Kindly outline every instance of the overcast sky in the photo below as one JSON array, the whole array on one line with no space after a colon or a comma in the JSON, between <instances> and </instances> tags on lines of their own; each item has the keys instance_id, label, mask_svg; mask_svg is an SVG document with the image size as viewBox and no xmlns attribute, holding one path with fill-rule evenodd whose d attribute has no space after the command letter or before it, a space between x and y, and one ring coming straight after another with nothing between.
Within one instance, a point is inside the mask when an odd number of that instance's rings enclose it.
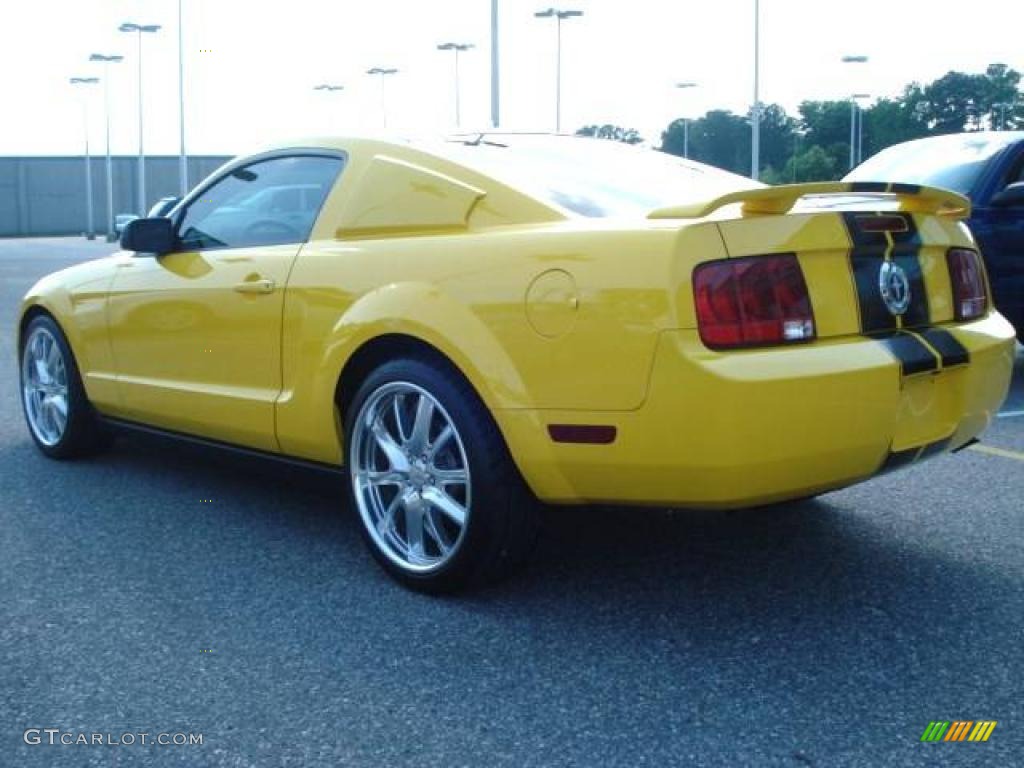
<instances>
[{"instance_id":1,"label":"overcast sky","mask_svg":"<svg viewBox=\"0 0 1024 768\"><path fill-rule=\"evenodd\" d=\"M489 121L490 0L286 0L184 0L187 144L190 152L235 154L281 138L322 133L367 133L381 129L380 79L364 74L370 66L396 67L401 71L387 82L388 128L403 133L438 133L454 124L452 55L434 49L448 39L478 46L462 56L462 127L485 127ZM116 31L122 20L164 25L158 33L144 37L145 139L147 154L174 154L178 151L177 0L0 0L0 154L72 154L82 152L82 88L72 89L68 76L102 76L102 67L86 62L90 52L123 53L126 61L110 68L112 143L115 154L137 152L137 37ZM563 25L563 131L598 121L633 127L655 142L669 119L721 107L744 112L752 102L753 0L576 0L559 5L585 11ZM1024 70L1024 3L1019 0L856 0L761 0L761 99L793 109L803 99L843 98L855 91L880 96L897 94L908 80L932 80L951 69L975 72L996 60ZM501 0L502 124L512 129L552 130L554 125L555 24L532 16L546 0ZM90 133L94 152L103 150L103 85L89 91ZM320 81L345 85L345 91L329 94L311 90ZM840 64L843 54L869 55L868 65ZM681 79L699 82L699 88L679 92L672 85Z\"/></svg>"}]
</instances>

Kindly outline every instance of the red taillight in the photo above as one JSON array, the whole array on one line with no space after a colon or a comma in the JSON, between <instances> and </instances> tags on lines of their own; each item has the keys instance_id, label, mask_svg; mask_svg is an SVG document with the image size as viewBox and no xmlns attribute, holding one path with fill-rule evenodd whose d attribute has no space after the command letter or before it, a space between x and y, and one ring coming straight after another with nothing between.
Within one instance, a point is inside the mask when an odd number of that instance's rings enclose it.
<instances>
[{"instance_id":1,"label":"red taillight","mask_svg":"<svg viewBox=\"0 0 1024 768\"><path fill-rule=\"evenodd\" d=\"M973 250L961 249L951 249L947 254L947 260L952 286L955 320L970 320L982 316L987 308L987 293L979 254Z\"/></svg>"},{"instance_id":2,"label":"red taillight","mask_svg":"<svg viewBox=\"0 0 1024 768\"><path fill-rule=\"evenodd\" d=\"M814 339L814 320L807 288L796 255L763 256L722 260L699 265L694 271L694 290L698 327L702 341L710 348L726 348L778 344Z\"/></svg>"}]
</instances>

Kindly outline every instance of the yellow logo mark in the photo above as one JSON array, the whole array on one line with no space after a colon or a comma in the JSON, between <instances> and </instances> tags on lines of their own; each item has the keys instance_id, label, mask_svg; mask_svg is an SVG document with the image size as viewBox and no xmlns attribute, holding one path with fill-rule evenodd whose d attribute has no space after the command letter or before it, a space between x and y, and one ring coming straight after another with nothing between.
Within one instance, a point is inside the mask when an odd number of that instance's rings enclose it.
<instances>
[{"instance_id":1,"label":"yellow logo mark","mask_svg":"<svg viewBox=\"0 0 1024 768\"><path fill-rule=\"evenodd\" d=\"M976 742L988 741L998 721L943 721L942 721L931 721L919 740L925 742L961 742L965 741Z\"/></svg>"}]
</instances>

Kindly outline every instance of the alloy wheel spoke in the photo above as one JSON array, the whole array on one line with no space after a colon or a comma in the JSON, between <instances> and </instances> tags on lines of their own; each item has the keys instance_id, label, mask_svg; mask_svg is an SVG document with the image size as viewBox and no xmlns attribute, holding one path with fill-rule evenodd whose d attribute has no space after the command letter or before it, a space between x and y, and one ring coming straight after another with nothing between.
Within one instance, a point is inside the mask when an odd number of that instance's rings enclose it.
<instances>
[{"instance_id":1,"label":"alloy wheel spoke","mask_svg":"<svg viewBox=\"0 0 1024 768\"><path fill-rule=\"evenodd\" d=\"M450 552L454 545L441 523L435 517L431 510L428 509L424 515L424 529L427 534L436 544L443 557Z\"/></svg>"},{"instance_id":2,"label":"alloy wheel spoke","mask_svg":"<svg viewBox=\"0 0 1024 768\"><path fill-rule=\"evenodd\" d=\"M67 417L66 402L61 397L51 397L49 401L50 403L51 417L57 433L62 434L66 424Z\"/></svg>"},{"instance_id":3,"label":"alloy wheel spoke","mask_svg":"<svg viewBox=\"0 0 1024 768\"><path fill-rule=\"evenodd\" d=\"M45 398L42 403L42 427L44 432L46 432L49 439L54 439L58 433L52 402L49 398Z\"/></svg>"},{"instance_id":4,"label":"alloy wheel spoke","mask_svg":"<svg viewBox=\"0 0 1024 768\"><path fill-rule=\"evenodd\" d=\"M364 470L361 475L365 481L374 486L387 485L397 485L402 486L406 484L408 479L407 474L393 469L387 470Z\"/></svg>"},{"instance_id":5,"label":"alloy wheel spoke","mask_svg":"<svg viewBox=\"0 0 1024 768\"><path fill-rule=\"evenodd\" d=\"M397 435L397 442L404 445L408 439L405 430L402 420L402 413L405 396L404 394L396 394L392 400L392 405L393 417L395 422Z\"/></svg>"},{"instance_id":6,"label":"alloy wheel spoke","mask_svg":"<svg viewBox=\"0 0 1024 768\"><path fill-rule=\"evenodd\" d=\"M406 540L410 557L415 561L421 561L425 559L425 553L423 541L424 525L424 514L422 502L418 499L411 499L406 501L404 506L406 534Z\"/></svg>"},{"instance_id":7,"label":"alloy wheel spoke","mask_svg":"<svg viewBox=\"0 0 1024 768\"><path fill-rule=\"evenodd\" d=\"M433 487L424 489L422 493L422 499L441 512L460 528L466 524L467 511L465 507L440 488Z\"/></svg>"},{"instance_id":8,"label":"alloy wheel spoke","mask_svg":"<svg viewBox=\"0 0 1024 768\"><path fill-rule=\"evenodd\" d=\"M47 370L50 375L51 379L57 366L57 361L59 357L59 351L56 344L51 340L49 340L45 355L45 362Z\"/></svg>"},{"instance_id":9,"label":"alloy wheel spoke","mask_svg":"<svg viewBox=\"0 0 1024 768\"><path fill-rule=\"evenodd\" d=\"M432 422L434 411L433 399L422 393L418 399L412 431L408 441L409 450L415 454L425 453L428 444L430 427Z\"/></svg>"},{"instance_id":10,"label":"alloy wheel spoke","mask_svg":"<svg viewBox=\"0 0 1024 768\"><path fill-rule=\"evenodd\" d=\"M454 430L450 424L446 424L430 446L427 452L428 458L432 461L437 454L454 435Z\"/></svg>"},{"instance_id":11,"label":"alloy wheel spoke","mask_svg":"<svg viewBox=\"0 0 1024 768\"><path fill-rule=\"evenodd\" d=\"M387 430L384 426L380 418L375 419L371 428L372 433L379 447L383 452L388 460L391 469L402 471L408 469L408 461L401 447Z\"/></svg>"},{"instance_id":12,"label":"alloy wheel spoke","mask_svg":"<svg viewBox=\"0 0 1024 768\"><path fill-rule=\"evenodd\" d=\"M403 504L403 495L398 492L384 510L377 522L377 529L381 536L388 536L394 529L395 519L397 510Z\"/></svg>"},{"instance_id":13,"label":"alloy wheel spoke","mask_svg":"<svg viewBox=\"0 0 1024 768\"><path fill-rule=\"evenodd\" d=\"M468 483L469 477L468 471L464 469L445 469L431 468L431 474L436 483L440 485L463 484Z\"/></svg>"}]
</instances>

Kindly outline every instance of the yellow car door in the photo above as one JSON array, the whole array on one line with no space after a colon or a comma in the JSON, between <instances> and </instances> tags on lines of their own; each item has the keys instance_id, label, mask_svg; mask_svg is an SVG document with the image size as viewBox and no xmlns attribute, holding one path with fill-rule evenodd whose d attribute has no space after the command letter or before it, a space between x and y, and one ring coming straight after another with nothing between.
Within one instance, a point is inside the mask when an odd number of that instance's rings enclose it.
<instances>
[{"instance_id":1,"label":"yellow car door","mask_svg":"<svg viewBox=\"0 0 1024 768\"><path fill-rule=\"evenodd\" d=\"M342 166L342 157L328 153L291 153L231 167L192 196L175 216L178 245L172 253L125 255L117 269L108 300L108 327L119 391L118 416L131 421L269 451L278 451L274 425L274 403L281 390L281 326L284 292L291 266ZM302 206L280 204L284 199L302 201Z\"/></svg>"}]
</instances>

